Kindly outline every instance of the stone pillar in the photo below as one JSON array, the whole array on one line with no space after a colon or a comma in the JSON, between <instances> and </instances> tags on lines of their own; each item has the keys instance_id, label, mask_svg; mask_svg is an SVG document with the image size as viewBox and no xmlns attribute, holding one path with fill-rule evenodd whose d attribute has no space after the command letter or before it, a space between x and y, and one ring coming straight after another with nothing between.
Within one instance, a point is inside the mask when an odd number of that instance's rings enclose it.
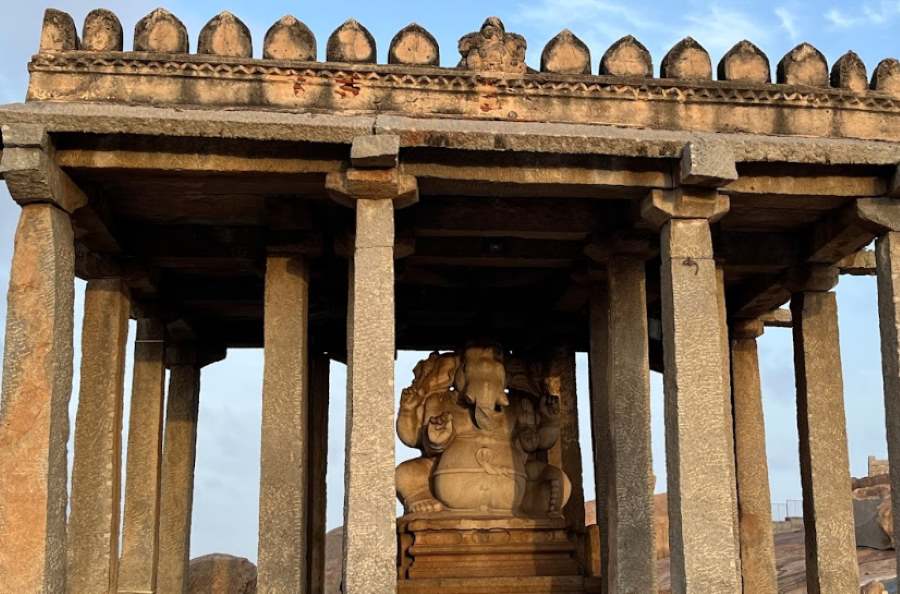
<instances>
[{"instance_id":1,"label":"stone pillar","mask_svg":"<svg viewBox=\"0 0 900 594\"><path fill-rule=\"evenodd\" d=\"M75 428L74 457L68 533L68 562L67 591L71 594L94 594L116 591L121 497L121 442L125 357L130 303L127 289L121 279L89 280L85 296L79 400Z\"/></svg>"},{"instance_id":2,"label":"stone pillar","mask_svg":"<svg viewBox=\"0 0 900 594\"><path fill-rule=\"evenodd\" d=\"M723 369L722 374L724 384L723 403L727 429L726 435L727 441L727 452L729 457L728 468L729 472L728 481L731 493L729 501L732 517L734 539L737 553L736 576L739 584L742 583L740 545L740 526L737 499L735 459L733 400L731 381L731 365L725 278L724 267L719 263L716 268L718 313L721 321L720 328L721 332L720 339Z\"/></svg>"},{"instance_id":3,"label":"stone pillar","mask_svg":"<svg viewBox=\"0 0 900 594\"><path fill-rule=\"evenodd\" d=\"M642 212L646 220L661 226L661 284L665 389L665 412L672 594L705 593L723 594L740 592L732 500L733 453L730 449L732 427L724 406L728 379L725 375L723 318L720 307L720 290L712 246L710 224L728 212L728 198L713 189L681 187L673 191L653 191L642 204ZM722 150L689 146L682 160L682 180L727 179L729 167L722 167ZM707 166L712 173L701 175Z\"/></svg>"},{"instance_id":4,"label":"stone pillar","mask_svg":"<svg viewBox=\"0 0 900 594\"><path fill-rule=\"evenodd\" d=\"M357 226L351 292L352 319L348 328L349 348L345 477L346 493L345 499L344 590L346 594L391 593L396 589L396 514L394 472L395 461L394 432L394 282L393 253L394 219L393 204L388 200L360 200L357 206Z\"/></svg>"},{"instance_id":5,"label":"stone pillar","mask_svg":"<svg viewBox=\"0 0 900 594\"><path fill-rule=\"evenodd\" d=\"M892 493L900 493L900 232L891 231L879 238L876 244L879 314L881 334L881 346L888 448ZM900 534L900 497L893 497L894 534Z\"/></svg>"},{"instance_id":6,"label":"stone pillar","mask_svg":"<svg viewBox=\"0 0 900 594\"><path fill-rule=\"evenodd\" d=\"M807 582L810 593L835 594L855 591L859 586L844 406L836 295L828 289L838 281L836 269L818 269L812 271L804 289L795 292L791 302L800 446L800 459L805 529Z\"/></svg>"},{"instance_id":7,"label":"stone pillar","mask_svg":"<svg viewBox=\"0 0 900 594\"><path fill-rule=\"evenodd\" d=\"M583 474L579 433L579 424L576 379L576 361L574 349L559 346L551 355L548 367L549 371L547 380L551 391L558 394L560 399L560 437L557 443L548 453L548 461L553 465L564 470L572 484L572 491L569 501L563 510L568 526L583 538L585 521L584 503Z\"/></svg>"},{"instance_id":8,"label":"stone pillar","mask_svg":"<svg viewBox=\"0 0 900 594\"><path fill-rule=\"evenodd\" d=\"M892 493L900 493L900 201L895 198L857 199L856 210L861 219L872 225L879 237L876 243L876 263L878 286L878 297L887 441ZM893 497L894 534L900 534L900 497ZM892 186L900 186L900 174L893 181ZM898 548L898 560L900 560L900 548Z\"/></svg>"},{"instance_id":9,"label":"stone pillar","mask_svg":"<svg viewBox=\"0 0 900 594\"><path fill-rule=\"evenodd\" d=\"M186 348L180 347L170 369L162 469L159 544L159 564L156 594L183 594L187 588L197 431L200 384L200 367L193 353L188 353Z\"/></svg>"},{"instance_id":10,"label":"stone pillar","mask_svg":"<svg viewBox=\"0 0 900 594\"><path fill-rule=\"evenodd\" d=\"M621 594L657 591L652 459L650 425L650 382L648 332L644 259L629 256L612 256L608 263L608 429L610 438L609 463L609 489L607 493L607 531L604 536L608 542L608 563L604 577L607 593Z\"/></svg>"},{"instance_id":11,"label":"stone pillar","mask_svg":"<svg viewBox=\"0 0 900 594\"><path fill-rule=\"evenodd\" d=\"M394 367L395 350L394 271L394 208L417 202L418 190L415 178L401 173L398 165L399 137L385 135L354 138L351 154L353 167L344 172L329 174L326 184L333 199L354 207L356 212L355 244L349 280L348 321L347 422L346 427L343 588L345 594L395 594L397 581L396 498L395 490Z\"/></svg>"},{"instance_id":12,"label":"stone pillar","mask_svg":"<svg viewBox=\"0 0 900 594\"><path fill-rule=\"evenodd\" d=\"M259 520L258 589L275 594L298 594L306 592L307 568L307 552L308 402L309 396L308 373L308 269L303 259L284 256L270 256L267 263L265 299L265 363L262 408L262 430Z\"/></svg>"},{"instance_id":13,"label":"stone pillar","mask_svg":"<svg viewBox=\"0 0 900 594\"><path fill-rule=\"evenodd\" d=\"M314 355L310 361L309 436L309 471L307 500L309 512L307 545L309 569L308 574L308 590L310 594L325 594L325 584L326 505L327 501L326 482L328 451L328 440L330 372L330 359L323 355Z\"/></svg>"},{"instance_id":14,"label":"stone pillar","mask_svg":"<svg viewBox=\"0 0 900 594\"><path fill-rule=\"evenodd\" d=\"M66 538L68 407L71 391L73 355L74 269L74 238L69 216L62 210L49 204L31 204L22 209L15 237L15 249L10 272L0 412L0 574L0 592L56 593L65 592L66 572Z\"/></svg>"},{"instance_id":15,"label":"stone pillar","mask_svg":"<svg viewBox=\"0 0 900 594\"><path fill-rule=\"evenodd\" d=\"M591 421L595 478L596 517L599 530L599 542L600 572L601 576L609 574L609 512L607 503L610 486L610 456L611 448L609 427L608 366L609 320L609 303L606 283L596 282L592 288L589 306L590 326L589 376L590 382Z\"/></svg>"},{"instance_id":16,"label":"stone pillar","mask_svg":"<svg viewBox=\"0 0 900 594\"><path fill-rule=\"evenodd\" d=\"M122 550L118 578L118 594L141 594L155 591L157 575L160 497L160 481L162 458L163 418L165 395L165 360L164 325L160 320L140 319L137 324L128 440Z\"/></svg>"},{"instance_id":17,"label":"stone pillar","mask_svg":"<svg viewBox=\"0 0 900 594\"><path fill-rule=\"evenodd\" d=\"M744 592L756 594L777 594L776 569L763 411L757 347L757 338L763 334L763 322L746 320L735 323L731 332L731 364L734 422L734 434L740 534L741 572Z\"/></svg>"}]
</instances>

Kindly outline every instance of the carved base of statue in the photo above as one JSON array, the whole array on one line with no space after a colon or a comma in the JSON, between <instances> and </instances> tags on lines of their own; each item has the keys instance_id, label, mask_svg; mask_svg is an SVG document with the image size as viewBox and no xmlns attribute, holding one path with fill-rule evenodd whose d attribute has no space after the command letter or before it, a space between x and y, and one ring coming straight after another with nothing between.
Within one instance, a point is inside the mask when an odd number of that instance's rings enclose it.
<instances>
[{"instance_id":1,"label":"carved base of statue","mask_svg":"<svg viewBox=\"0 0 900 594\"><path fill-rule=\"evenodd\" d=\"M529 518L461 517L411 514L398 520L398 540L400 547L398 593L405 594L443 593L476 594L582 594L600 592L598 579L583 577L575 541L562 518L533 519Z\"/></svg>"},{"instance_id":2,"label":"carved base of statue","mask_svg":"<svg viewBox=\"0 0 900 594\"><path fill-rule=\"evenodd\" d=\"M496 345L473 345L460 353L434 354L416 366L414 384L403 391L397 425L401 441L422 451L422 457L402 463L396 471L397 492L407 514L398 521L399 553L399 593L441 592L466 594L541 593L582 593L595 591L584 571L576 536L564 520L562 511L570 496L573 486L563 470L547 462L547 453L559 439L559 395L539 365L511 359Z\"/></svg>"}]
</instances>

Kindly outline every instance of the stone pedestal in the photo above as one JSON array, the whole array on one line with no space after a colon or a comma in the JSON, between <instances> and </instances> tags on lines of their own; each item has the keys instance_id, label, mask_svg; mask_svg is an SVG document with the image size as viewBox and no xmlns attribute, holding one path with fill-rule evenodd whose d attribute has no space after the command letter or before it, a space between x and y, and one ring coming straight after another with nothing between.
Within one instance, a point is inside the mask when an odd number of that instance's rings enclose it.
<instances>
[{"instance_id":1,"label":"stone pedestal","mask_svg":"<svg viewBox=\"0 0 900 594\"><path fill-rule=\"evenodd\" d=\"M581 576L576 535L567 529L565 518L534 519L528 518L466 518L443 514L439 517L412 514L398 520L398 538L400 549L398 560L398 593L421 594L437 592L466 594L539 593L574 593L599 592L599 581Z\"/></svg>"}]
</instances>

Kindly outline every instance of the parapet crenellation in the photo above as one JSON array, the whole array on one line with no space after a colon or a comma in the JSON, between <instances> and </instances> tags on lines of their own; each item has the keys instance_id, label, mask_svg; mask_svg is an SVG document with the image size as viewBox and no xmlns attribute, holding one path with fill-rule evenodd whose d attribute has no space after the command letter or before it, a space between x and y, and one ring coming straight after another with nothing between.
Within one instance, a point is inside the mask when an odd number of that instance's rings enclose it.
<instances>
[{"instance_id":1,"label":"parapet crenellation","mask_svg":"<svg viewBox=\"0 0 900 594\"><path fill-rule=\"evenodd\" d=\"M527 42L523 36L507 31L499 17L489 17L479 31L461 37L458 48L461 55L458 69L521 75L542 73L568 75L590 75L594 70L590 48L572 31L565 29L544 45L539 72L529 68L525 62ZM874 92L900 99L900 62L891 57L880 62L868 80L866 67L855 53L849 52L838 60L829 73L827 62L821 52L808 43L802 43L785 55L776 66L775 84L780 85L843 89L859 93ZM770 59L751 41L740 41L723 56L714 72L709 52L693 38L687 37L676 44L660 62L659 79L710 81L716 73L718 81L763 84L771 83ZM87 14L80 39L74 20L66 12L50 9L45 12L39 54L76 51L107 53L124 53L122 26L115 14L102 8ZM190 54L188 29L176 16L159 7L139 21L134 30L134 51L161 54ZM196 54L201 55L250 59L254 57L252 33L238 17L226 11L212 18L199 33ZM315 34L301 21L288 14L276 22L265 34L260 63L271 60L309 62L317 61ZM377 64L377 42L368 29L356 20L349 19L328 37L326 62L344 64ZM653 60L647 48L631 35L613 43L600 60L597 75L627 78L654 78ZM418 24L412 23L397 33L388 49L389 65L439 67L440 49L435 37Z\"/></svg>"}]
</instances>

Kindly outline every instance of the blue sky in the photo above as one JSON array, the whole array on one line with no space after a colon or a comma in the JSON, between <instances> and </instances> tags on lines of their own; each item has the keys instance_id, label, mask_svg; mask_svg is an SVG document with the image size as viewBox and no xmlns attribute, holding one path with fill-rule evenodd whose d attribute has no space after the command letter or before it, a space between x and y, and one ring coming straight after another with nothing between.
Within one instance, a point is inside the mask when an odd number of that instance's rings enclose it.
<instances>
[{"instance_id":1,"label":"blue sky","mask_svg":"<svg viewBox=\"0 0 900 594\"><path fill-rule=\"evenodd\" d=\"M456 42L461 35L478 28L486 16L499 15L510 30L527 36L529 65L537 67L542 46L563 28L569 28L591 47L595 69L606 47L624 34L635 34L651 51L656 69L668 49L681 38L690 34L711 52L714 63L736 42L747 37L769 54L773 69L781 56L802 40L818 46L832 64L847 49L854 49L872 70L882 58L899 55L896 30L900 24L900 1L740 2L618 2L607 0L487 0L362 2L357 0L331 3L171 0L165 6L183 20L190 31L192 50L204 22L225 8L242 18L253 32L255 56L260 56L262 39L268 27L286 12L304 21L318 37L320 59L329 33L348 17L355 17L372 31L378 43L379 62L385 62L389 40L404 26L414 20L429 29L440 42L444 67L457 64ZM192 556L221 551L256 559L257 540L259 431L262 358L260 351L231 351L227 360L204 370L199 427ZM867 454L885 456L884 419L874 279L845 277L837 287L852 474L864 475ZM774 502L801 498L790 330L770 329L760 342L770 475ZM26 87L28 59L38 46L43 3L5 1L0 9L0 103L22 101ZM329 446L328 523L330 528L342 524L343 484L342 471L345 373L342 365L332 365L331 442ZM5 295L18 208L0 183L0 289ZM665 490L661 377L653 374L653 420L654 462L659 491ZM578 356L578 373L587 498L593 497L586 382L586 356ZM157 6L156 1L130 0L104 4L118 14L126 31L126 49L130 49L132 28L138 19ZM97 4L80 0L57 0L53 6L70 12L79 24ZM397 364L397 392L411 380L411 369L421 354L402 353ZM79 282L76 297L76 345L80 324L83 283ZM71 411L73 416L77 402L77 361ZM398 447L398 459L409 458L414 452ZM0 320L5 319L6 300L0 300Z\"/></svg>"}]
</instances>

